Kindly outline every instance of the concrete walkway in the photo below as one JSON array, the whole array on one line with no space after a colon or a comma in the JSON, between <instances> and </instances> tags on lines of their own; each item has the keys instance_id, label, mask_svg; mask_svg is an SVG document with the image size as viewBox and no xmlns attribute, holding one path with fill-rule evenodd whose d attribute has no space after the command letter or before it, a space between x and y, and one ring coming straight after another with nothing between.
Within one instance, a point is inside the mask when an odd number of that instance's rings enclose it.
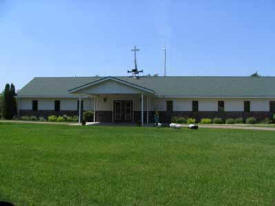
<instances>
[{"instance_id":1,"label":"concrete walkway","mask_svg":"<svg viewBox=\"0 0 275 206\"><path fill-rule=\"evenodd\" d=\"M199 124L199 128L204 128L223 129L234 129L253 130L258 130L271 131L275 131L275 127L271 127L259 126L252 125L248 126L244 124L242 125L236 125L220 124L222 125L214 124ZM13 123L32 124L39 124L58 125L63 125L76 126L80 126L81 124L74 122L47 122L33 121L13 120L0 120L0 124L1 122L6 123ZM130 123L103 123L95 122L97 123L91 122L87 122L87 125L90 126L137 126L136 124ZM188 127L187 123L183 125L180 126L184 128ZM152 126L152 124L148 125L143 125L146 126Z\"/></svg>"},{"instance_id":2,"label":"concrete walkway","mask_svg":"<svg viewBox=\"0 0 275 206\"><path fill-rule=\"evenodd\" d=\"M244 126L240 125L223 125L225 124L217 125L213 125L215 124L209 125L205 125L201 124L200 123L199 128L205 128L222 129L235 129L252 130L260 130L271 131L275 131L275 127L271 127L257 126L248 126L242 125ZM183 127L187 127L189 125L183 125Z\"/></svg>"}]
</instances>

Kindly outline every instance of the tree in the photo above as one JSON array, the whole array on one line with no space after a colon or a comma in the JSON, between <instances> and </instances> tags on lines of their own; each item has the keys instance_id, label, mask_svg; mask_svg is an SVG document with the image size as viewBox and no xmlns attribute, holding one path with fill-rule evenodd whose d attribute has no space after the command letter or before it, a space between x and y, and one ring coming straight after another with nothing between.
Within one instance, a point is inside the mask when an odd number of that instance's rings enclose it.
<instances>
[{"instance_id":1,"label":"tree","mask_svg":"<svg viewBox=\"0 0 275 206\"><path fill-rule=\"evenodd\" d=\"M10 89L10 111L13 118L17 113L17 109L16 98L15 100L16 93L14 84L11 84Z\"/></svg>"},{"instance_id":2,"label":"tree","mask_svg":"<svg viewBox=\"0 0 275 206\"><path fill-rule=\"evenodd\" d=\"M3 94L3 103L2 114L3 118L8 119L9 119L9 103L10 85L8 84L6 84L5 87Z\"/></svg>"},{"instance_id":3,"label":"tree","mask_svg":"<svg viewBox=\"0 0 275 206\"><path fill-rule=\"evenodd\" d=\"M3 102L2 104L3 100L3 95L1 92L0 97L0 120L2 116L2 114Z\"/></svg>"},{"instance_id":4,"label":"tree","mask_svg":"<svg viewBox=\"0 0 275 206\"><path fill-rule=\"evenodd\" d=\"M16 101L15 96L16 96L14 84L10 84L12 85L6 84L3 94L2 103L2 114L3 118L8 119L12 119L16 114Z\"/></svg>"}]
</instances>

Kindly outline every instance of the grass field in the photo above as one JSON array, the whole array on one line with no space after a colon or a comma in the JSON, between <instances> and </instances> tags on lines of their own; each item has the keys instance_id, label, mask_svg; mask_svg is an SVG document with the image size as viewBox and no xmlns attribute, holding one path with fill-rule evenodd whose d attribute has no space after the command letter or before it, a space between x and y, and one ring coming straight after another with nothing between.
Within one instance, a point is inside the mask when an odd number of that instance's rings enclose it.
<instances>
[{"instance_id":1,"label":"grass field","mask_svg":"<svg viewBox=\"0 0 275 206\"><path fill-rule=\"evenodd\" d=\"M16 124L0 123L0 200L7 200L20 205L57 205L61 206L78 205L130 206L137 205L143 206L166 205L257 205L275 205L275 132L269 131L264 131L209 129L190 130L186 129L119 127L76 127L61 125Z\"/></svg>"}]
</instances>

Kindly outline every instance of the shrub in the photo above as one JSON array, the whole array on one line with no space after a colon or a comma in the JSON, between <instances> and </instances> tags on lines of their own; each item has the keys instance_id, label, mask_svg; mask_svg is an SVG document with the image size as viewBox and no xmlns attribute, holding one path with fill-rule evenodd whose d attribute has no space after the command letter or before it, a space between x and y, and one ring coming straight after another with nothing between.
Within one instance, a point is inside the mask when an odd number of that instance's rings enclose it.
<instances>
[{"instance_id":1,"label":"shrub","mask_svg":"<svg viewBox=\"0 0 275 206\"><path fill-rule=\"evenodd\" d=\"M217 118L217 117L213 119L213 123L216 124L223 124L224 122L222 118Z\"/></svg>"},{"instance_id":2,"label":"shrub","mask_svg":"<svg viewBox=\"0 0 275 206\"><path fill-rule=\"evenodd\" d=\"M246 124L255 124L256 122L256 118L254 117L250 117L246 119Z\"/></svg>"},{"instance_id":3,"label":"shrub","mask_svg":"<svg viewBox=\"0 0 275 206\"><path fill-rule=\"evenodd\" d=\"M63 116L64 121L68 121L69 118L71 118L67 115L63 115L62 118Z\"/></svg>"},{"instance_id":4,"label":"shrub","mask_svg":"<svg viewBox=\"0 0 275 206\"><path fill-rule=\"evenodd\" d=\"M38 120L41 121L45 121L47 120L43 117L39 117Z\"/></svg>"},{"instance_id":5,"label":"shrub","mask_svg":"<svg viewBox=\"0 0 275 206\"><path fill-rule=\"evenodd\" d=\"M29 121L30 119L30 117L28 116L21 116L20 119L25 121Z\"/></svg>"},{"instance_id":6,"label":"shrub","mask_svg":"<svg viewBox=\"0 0 275 206\"><path fill-rule=\"evenodd\" d=\"M16 115L17 116L15 116L11 119L16 120L20 120L21 118L20 117ZM0 118L1 120L1 115Z\"/></svg>"},{"instance_id":7,"label":"shrub","mask_svg":"<svg viewBox=\"0 0 275 206\"><path fill-rule=\"evenodd\" d=\"M92 122L93 120L93 112L91 111L85 111L83 115L83 118L85 122Z\"/></svg>"},{"instance_id":8,"label":"shrub","mask_svg":"<svg viewBox=\"0 0 275 206\"><path fill-rule=\"evenodd\" d=\"M186 124L187 122L186 118L182 117L178 117L174 116L173 118L172 116L172 121L173 123Z\"/></svg>"},{"instance_id":9,"label":"shrub","mask_svg":"<svg viewBox=\"0 0 275 206\"><path fill-rule=\"evenodd\" d=\"M73 117L71 116L63 115L63 118L66 120L64 121L71 122L73 121Z\"/></svg>"},{"instance_id":10,"label":"shrub","mask_svg":"<svg viewBox=\"0 0 275 206\"><path fill-rule=\"evenodd\" d=\"M244 122L243 118L239 117L241 118L236 118L234 121L235 124L240 124L244 123Z\"/></svg>"},{"instance_id":11,"label":"shrub","mask_svg":"<svg viewBox=\"0 0 275 206\"><path fill-rule=\"evenodd\" d=\"M39 119L35 116L30 116L30 120L33 121L37 121Z\"/></svg>"},{"instance_id":12,"label":"shrub","mask_svg":"<svg viewBox=\"0 0 275 206\"><path fill-rule=\"evenodd\" d=\"M79 121L78 120L78 115L77 117L76 115L72 117L72 121L75 122Z\"/></svg>"},{"instance_id":13,"label":"shrub","mask_svg":"<svg viewBox=\"0 0 275 206\"><path fill-rule=\"evenodd\" d=\"M196 123L196 119L192 118L188 118L187 120L187 124L195 124Z\"/></svg>"},{"instance_id":14,"label":"shrub","mask_svg":"<svg viewBox=\"0 0 275 206\"><path fill-rule=\"evenodd\" d=\"M233 118L230 118L226 119L226 124L234 124L235 122Z\"/></svg>"},{"instance_id":15,"label":"shrub","mask_svg":"<svg viewBox=\"0 0 275 206\"><path fill-rule=\"evenodd\" d=\"M268 119L270 118L266 118L260 122L264 124L268 124L272 123L272 120Z\"/></svg>"},{"instance_id":16,"label":"shrub","mask_svg":"<svg viewBox=\"0 0 275 206\"><path fill-rule=\"evenodd\" d=\"M64 116L58 116L56 120L58 122L64 122L66 120L62 117Z\"/></svg>"},{"instance_id":17,"label":"shrub","mask_svg":"<svg viewBox=\"0 0 275 206\"><path fill-rule=\"evenodd\" d=\"M212 122L213 121L209 118L202 118L200 122L202 124L211 124Z\"/></svg>"},{"instance_id":18,"label":"shrub","mask_svg":"<svg viewBox=\"0 0 275 206\"><path fill-rule=\"evenodd\" d=\"M56 122L57 120L57 116L55 115L52 115L48 116L48 121L52 122Z\"/></svg>"},{"instance_id":19,"label":"shrub","mask_svg":"<svg viewBox=\"0 0 275 206\"><path fill-rule=\"evenodd\" d=\"M272 121L273 119L273 123L275 123L275 114L273 114Z\"/></svg>"}]
</instances>

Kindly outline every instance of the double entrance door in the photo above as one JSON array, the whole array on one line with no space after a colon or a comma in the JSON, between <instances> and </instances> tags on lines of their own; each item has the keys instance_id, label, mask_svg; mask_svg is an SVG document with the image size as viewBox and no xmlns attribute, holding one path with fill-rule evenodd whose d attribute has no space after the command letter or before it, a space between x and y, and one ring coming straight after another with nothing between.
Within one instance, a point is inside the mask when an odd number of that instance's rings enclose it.
<instances>
[{"instance_id":1,"label":"double entrance door","mask_svg":"<svg viewBox=\"0 0 275 206\"><path fill-rule=\"evenodd\" d=\"M113 104L114 120L116 122L131 122L133 119L133 101L131 100L114 100Z\"/></svg>"}]
</instances>

